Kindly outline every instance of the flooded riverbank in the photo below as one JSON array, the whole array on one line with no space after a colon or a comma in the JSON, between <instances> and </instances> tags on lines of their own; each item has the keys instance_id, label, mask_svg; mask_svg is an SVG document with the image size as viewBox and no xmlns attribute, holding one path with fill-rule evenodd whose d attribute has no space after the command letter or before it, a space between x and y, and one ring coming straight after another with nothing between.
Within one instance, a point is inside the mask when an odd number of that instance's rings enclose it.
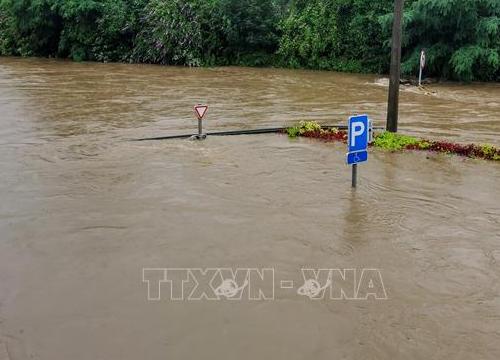
<instances>
[{"instance_id":1,"label":"flooded riverbank","mask_svg":"<svg viewBox=\"0 0 500 360\"><path fill-rule=\"evenodd\" d=\"M345 146L276 135L211 138L206 141L128 142L132 138L180 133L196 129L191 106L201 101L211 104L206 126L211 130L281 126L308 118L325 124L343 123L352 112L369 113L379 126L384 122L386 88L376 76L286 70L234 68L194 69L138 65L78 63L0 58L0 339L11 359L183 359L190 358L359 359L471 359L497 359L500 354L500 165L484 161L421 153L390 153L374 150L368 163L360 167L359 189L350 191L350 171L344 164ZM142 268L275 268L277 278L301 283L301 268L380 268L388 300L311 300L281 288L274 301L147 301L147 286L142 281ZM402 92L401 131L417 135L500 145L499 84L445 85L434 86L433 97L409 89Z\"/></svg>"}]
</instances>

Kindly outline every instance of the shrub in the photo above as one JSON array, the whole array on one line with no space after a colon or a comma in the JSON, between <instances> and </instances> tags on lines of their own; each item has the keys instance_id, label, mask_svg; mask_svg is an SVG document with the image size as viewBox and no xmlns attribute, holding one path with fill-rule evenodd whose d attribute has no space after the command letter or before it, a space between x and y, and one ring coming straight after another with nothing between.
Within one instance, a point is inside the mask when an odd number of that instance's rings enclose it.
<instances>
[{"instance_id":1,"label":"shrub","mask_svg":"<svg viewBox=\"0 0 500 360\"><path fill-rule=\"evenodd\" d=\"M406 148L412 145L417 145L421 142L417 138L405 135L389 132L384 132L375 136L373 144L378 147L393 151L397 150L401 150Z\"/></svg>"}]
</instances>

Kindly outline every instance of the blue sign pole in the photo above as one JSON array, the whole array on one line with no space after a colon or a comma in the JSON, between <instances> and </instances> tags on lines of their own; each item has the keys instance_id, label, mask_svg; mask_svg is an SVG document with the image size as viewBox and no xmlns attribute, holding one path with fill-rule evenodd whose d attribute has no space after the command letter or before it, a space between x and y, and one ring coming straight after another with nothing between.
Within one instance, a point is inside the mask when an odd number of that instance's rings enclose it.
<instances>
[{"instance_id":1,"label":"blue sign pole","mask_svg":"<svg viewBox=\"0 0 500 360\"><path fill-rule=\"evenodd\" d=\"M367 115L362 115L358 116L349 117L348 126L348 143L347 164L352 166L352 186L354 189L357 185L357 164L368 161L368 153L367 151L370 134L371 123L369 120Z\"/></svg>"}]
</instances>

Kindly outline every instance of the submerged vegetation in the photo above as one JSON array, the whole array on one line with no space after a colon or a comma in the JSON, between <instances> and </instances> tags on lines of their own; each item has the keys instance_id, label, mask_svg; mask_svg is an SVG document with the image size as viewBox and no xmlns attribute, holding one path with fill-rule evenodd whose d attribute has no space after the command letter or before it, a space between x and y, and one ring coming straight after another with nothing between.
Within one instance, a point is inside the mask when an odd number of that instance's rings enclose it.
<instances>
[{"instance_id":1,"label":"submerged vegetation","mask_svg":"<svg viewBox=\"0 0 500 360\"><path fill-rule=\"evenodd\" d=\"M443 141L420 139L415 137L388 132L384 132L375 136L373 146L395 151L400 150L422 150L453 154L474 158L478 158L490 160L500 161L500 149L491 145L461 144Z\"/></svg>"},{"instance_id":2,"label":"submerged vegetation","mask_svg":"<svg viewBox=\"0 0 500 360\"><path fill-rule=\"evenodd\" d=\"M341 131L335 128L327 129L323 129L321 125L314 121L302 121L296 126L287 128L287 133L290 138L295 138L299 136L306 137L321 139L327 141L347 141L347 134L345 131Z\"/></svg>"},{"instance_id":3,"label":"submerged vegetation","mask_svg":"<svg viewBox=\"0 0 500 360\"><path fill-rule=\"evenodd\" d=\"M393 0L113 0L0 0L0 55L59 57L77 60L116 61L195 66L228 65L274 66L358 72L370 72L383 73L388 71ZM404 17L403 70L406 74L416 74L420 49L427 48L427 76L469 81L474 80L500 81L500 0L407 0Z\"/></svg>"},{"instance_id":4,"label":"submerged vegetation","mask_svg":"<svg viewBox=\"0 0 500 360\"><path fill-rule=\"evenodd\" d=\"M421 148L426 146L427 143L414 137L390 132L384 132L379 134L374 137L373 145L387 150L396 151L405 149L409 147L417 147Z\"/></svg>"},{"instance_id":5,"label":"submerged vegetation","mask_svg":"<svg viewBox=\"0 0 500 360\"><path fill-rule=\"evenodd\" d=\"M373 143L371 145L377 148L393 151L410 150L432 151L442 153L453 154L473 158L478 158L487 160L500 161L500 149L490 145L460 144L443 141L422 139L416 137L389 132L382 132L375 135ZM299 136L320 139L324 141L336 141L347 142L347 132L342 130L334 129L323 129L320 124L314 121L302 121L296 126L287 129L287 133L290 138L295 138Z\"/></svg>"}]
</instances>

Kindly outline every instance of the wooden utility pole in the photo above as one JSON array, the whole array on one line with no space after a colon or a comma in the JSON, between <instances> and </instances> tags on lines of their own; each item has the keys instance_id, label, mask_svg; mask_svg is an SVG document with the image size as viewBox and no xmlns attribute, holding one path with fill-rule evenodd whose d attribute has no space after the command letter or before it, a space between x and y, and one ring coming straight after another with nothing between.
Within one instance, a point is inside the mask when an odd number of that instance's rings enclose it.
<instances>
[{"instance_id":1,"label":"wooden utility pole","mask_svg":"<svg viewBox=\"0 0 500 360\"><path fill-rule=\"evenodd\" d=\"M401 48L402 26L402 17L404 2L404 0L395 0L394 17L392 35L392 49L391 56L390 77L388 103L387 118L386 130L392 132L397 132L398 126L399 100L399 91L401 68Z\"/></svg>"}]
</instances>

